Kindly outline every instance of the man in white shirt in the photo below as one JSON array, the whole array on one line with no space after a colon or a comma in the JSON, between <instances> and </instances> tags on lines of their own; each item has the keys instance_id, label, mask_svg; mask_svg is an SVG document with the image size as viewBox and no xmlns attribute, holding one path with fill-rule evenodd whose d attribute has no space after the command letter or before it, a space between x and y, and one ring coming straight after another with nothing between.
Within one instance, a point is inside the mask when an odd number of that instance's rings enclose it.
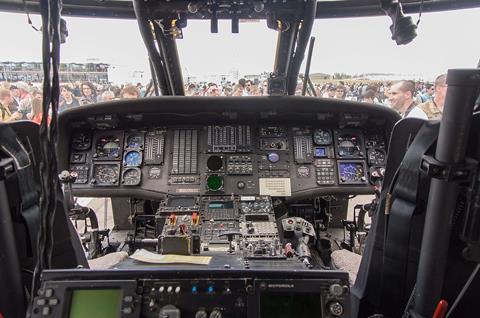
<instances>
[{"instance_id":1,"label":"man in white shirt","mask_svg":"<svg viewBox=\"0 0 480 318\"><path fill-rule=\"evenodd\" d=\"M425 113L414 109L416 105L414 100L415 84L413 81L407 80L402 80L392 85L390 89L389 101L392 108L396 110L403 118L410 117L414 117L424 119L428 119Z\"/></svg>"}]
</instances>

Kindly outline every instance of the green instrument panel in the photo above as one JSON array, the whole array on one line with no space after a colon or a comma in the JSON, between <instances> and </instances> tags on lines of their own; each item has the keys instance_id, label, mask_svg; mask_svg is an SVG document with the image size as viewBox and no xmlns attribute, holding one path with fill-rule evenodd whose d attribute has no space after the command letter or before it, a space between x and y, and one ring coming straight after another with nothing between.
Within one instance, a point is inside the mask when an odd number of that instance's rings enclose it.
<instances>
[{"instance_id":1,"label":"green instrument panel","mask_svg":"<svg viewBox=\"0 0 480 318\"><path fill-rule=\"evenodd\" d=\"M72 292L71 304L70 305L69 318L116 318L120 316L122 291L119 289L79 289Z\"/></svg>"}]
</instances>

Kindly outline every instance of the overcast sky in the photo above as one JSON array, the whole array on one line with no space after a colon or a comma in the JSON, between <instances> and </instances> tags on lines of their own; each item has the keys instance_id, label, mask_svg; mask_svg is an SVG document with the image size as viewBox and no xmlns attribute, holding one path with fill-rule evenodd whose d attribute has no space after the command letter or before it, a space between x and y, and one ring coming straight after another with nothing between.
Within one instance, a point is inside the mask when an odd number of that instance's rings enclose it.
<instances>
[{"instance_id":1,"label":"overcast sky","mask_svg":"<svg viewBox=\"0 0 480 318\"><path fill-rule=\"evenodd\" d=\"M480 9L423 14L416 39L407 46L398 46L390 38L390 19L385 17L316 20L312 34L316 39L311 71L328 73L341 72L352 74L377 72L388 73L417 74L426 78L445 72L448 68L465 67L474 67L480 58L480 43L478 33L480 29ZM241 23L240 34L231 34L229 21L220 21L218 34L211 34L209 23L205 21L189 21L184 33L184 39L178 41L179 53L185 75L219 74L226 73L232 69L239 69L240 75L249 74L257 74L272 69L277 32L267 29L265 21ZM61 57L63 62L84 62L91 59L134 70L148 70L145 48L139 34L136 21L75 18L66 17L70 35L66 43L62 47ZM2 45L0 45L0 61L41 61L41 34L33 30L27 23L26 16L22 14L0 13L0 26L2 31ZM34 25L40 26L39 16L33 16ZM415 22L418 15L413 15Z\"/></svg>"}]
</instances>

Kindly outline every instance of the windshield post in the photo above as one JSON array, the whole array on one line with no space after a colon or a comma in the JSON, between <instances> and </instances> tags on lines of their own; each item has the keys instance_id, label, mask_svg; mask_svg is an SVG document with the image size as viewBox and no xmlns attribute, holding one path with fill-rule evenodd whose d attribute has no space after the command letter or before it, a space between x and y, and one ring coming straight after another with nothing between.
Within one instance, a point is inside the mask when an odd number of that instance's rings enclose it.
<instances>
[{"instance_id":1,"label":"windshield post","mask_svg":"<svg viewBox=\"0 0 480 318\"><path fill-rule=\"evenodd\" d=\"M164 19L158 20L153 23L154 32L157 43L160 50L160 55L162 59L164 68L166 72L168 85L169 84L172 95L185 95L184 91L183 78L181 70L177 47L175 38L170 34L166 35L164 31L166 27L164 24L174 23L172 18L165 17Z\"/></svg>"},{"instance_id":2,"label":"windshield post","mask_svg":"<svg viewBox=\"0 0 480 318\"><path fill-rule=\"evenodd\" d=\"M292 63L287 77L287 90L289 95L294 95L296 88L297 84L297 80L302 62L303 61L309 38L311 34L312 29L315 18L317 4L315 0L310 0L305 3L302 19L301 25L299 30L298 35L295 51L293 57Z\"/></svg>"},{"instance_id":3,"label":"windshield post","mask_svg":"<svg viewBox=\"0 0 480 318\"><path fill-rule=\"evenodd\" d=\"M150 22L147 17L146 11L142 0L134 0L133 5L139 28L142 38L144 42L151 62L153 67L156 79L161 91L161 95L172 95L172 91L167 82L165 70L163 66L162 60L160 55L154 44L154 38L151 30L151 26Z\"/></svg>"}]
</instances>

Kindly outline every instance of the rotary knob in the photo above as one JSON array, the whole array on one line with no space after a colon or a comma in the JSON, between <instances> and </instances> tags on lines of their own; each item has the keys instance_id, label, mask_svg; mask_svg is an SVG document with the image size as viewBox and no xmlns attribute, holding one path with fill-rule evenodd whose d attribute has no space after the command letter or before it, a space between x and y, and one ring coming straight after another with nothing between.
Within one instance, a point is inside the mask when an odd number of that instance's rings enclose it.
<instances>
[{"instance_id":1,"label":"rotary knob","mask_svg":"<svg viewBox=\"0 0 480 318\"><path fill-rule=\"evenodd\" d=\"M328 306L329 312L335 317L339 317L343 314L344 310L342 304L337 301L332 301L334 302L330 302Z\"/></svg>"},{"instance_id":2,"label":"rotary knob","mask_svg":"<svg viewBox=\"0 0 480 318\"><path fill-rule=\"evenodd\" d=\"M203 309L200 309L196 312L195 317L196 318L207 318L208 316L207 312Z\"/></svg>"},{"instance_id":3,"label":"rotary knob","mask_svg":"<svg viewBox=\"0 0 480 318\"><path fill-rule=\"evenodd\" d=\"M339 284L332 284L329 288L330 294L335 296L338 297L342 295L344 290L343 291L343 287Z\"/></svg>"},{"instance_id":4,"label":"rotary knob","mask_svg":"<svg viewBox=\"0 0 480 318\"><path fill-rule=\"evenodd\" d=\"M221 311L217 309L214 309L210 314L209 318L222 318L223 316Z\"/></svg>"}]
</instances>

